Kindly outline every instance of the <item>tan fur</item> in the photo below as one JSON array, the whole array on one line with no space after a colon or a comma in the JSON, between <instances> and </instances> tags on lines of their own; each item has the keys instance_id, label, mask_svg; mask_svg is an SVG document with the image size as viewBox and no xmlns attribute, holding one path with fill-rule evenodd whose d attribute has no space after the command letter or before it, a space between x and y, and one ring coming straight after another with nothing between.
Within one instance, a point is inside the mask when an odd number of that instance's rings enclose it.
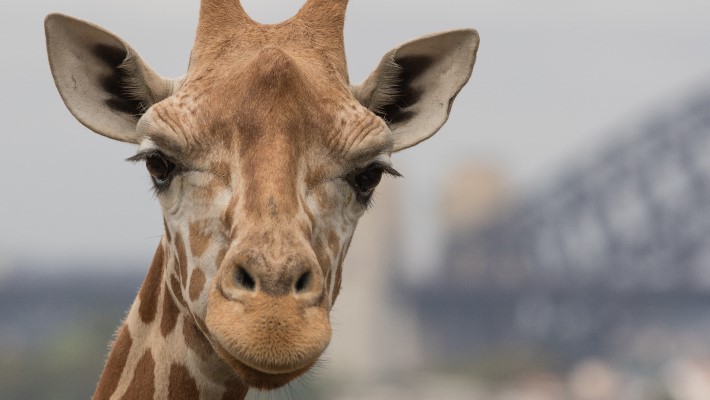
<instances>
[{"instance_id":1,"label":"tan fur","mask_svg":"<svg viewBox=\"0 0 710 400\"><path fill-rule=\"evenodd\" d=\"M188 265L184 242L183 242L180 234L176 232L175 237L175 241L173 242L177 256L177 266L182 285L184 288L187 284Z\"/></svg>"}]
</instances>

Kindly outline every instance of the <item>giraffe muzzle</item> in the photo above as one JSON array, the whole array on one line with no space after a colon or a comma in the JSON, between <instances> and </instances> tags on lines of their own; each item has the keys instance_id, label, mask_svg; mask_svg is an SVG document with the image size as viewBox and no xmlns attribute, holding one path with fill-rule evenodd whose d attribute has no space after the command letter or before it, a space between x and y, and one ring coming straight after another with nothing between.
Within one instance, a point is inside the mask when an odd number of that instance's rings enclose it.
<instances>
[{"instance_id":1,"label":"giraffe muzzle","mask_svg":"<svg viewBox=\"0 0 710 400\"><path fill-rule=\"evenodd\" d=\"M244 252L228 258L222 264L209 294L206 321L207 327L217 344L218 353L237 373L248 386L270 389L282 386L306 371L316 362L329 343L332 335L322 273L316 263L309 262L307 257L293 255L283 258L282 262L267 261L260 253Z\"/></svg>"}]
</instances>

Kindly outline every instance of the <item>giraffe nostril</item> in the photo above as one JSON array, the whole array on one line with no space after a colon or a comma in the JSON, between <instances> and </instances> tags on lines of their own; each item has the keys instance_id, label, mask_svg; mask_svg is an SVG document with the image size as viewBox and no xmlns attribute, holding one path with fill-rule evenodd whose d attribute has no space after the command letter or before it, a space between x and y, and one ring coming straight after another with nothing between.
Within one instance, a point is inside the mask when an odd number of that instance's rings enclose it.
<instances>
[{"instance_id":1,"label":"giraffe nostril","mask_svg":"<svg viewBox=\"0 0 710 400\"><path fill-rule=\"evenodd\" d=\"M296 282L294 287L296 293L301 293L308 290L309 289L311 285L312 275L310 271L306 271L308 272L303 273Z\"/></svg>"},{"instance_id":2,"label":"giraffe nostril","mask_svg":"<svg viewBox=\"0 0 710 400\"><path fill-rule=\"evenodd\" d=\"M256 282L250 273L243 267L240 266L235 269L234 275L234 280L237 286L242 289L249 291L254 291L256 286Z\"/></svg>"}]
</instances>

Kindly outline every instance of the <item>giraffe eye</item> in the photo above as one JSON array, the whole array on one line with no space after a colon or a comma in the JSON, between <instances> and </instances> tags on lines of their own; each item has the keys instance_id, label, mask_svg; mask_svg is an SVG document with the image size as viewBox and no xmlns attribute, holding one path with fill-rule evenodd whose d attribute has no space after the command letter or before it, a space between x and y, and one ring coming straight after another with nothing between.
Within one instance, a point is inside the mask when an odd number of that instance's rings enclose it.
<instances>
[{"instance_id":1,"label":"giraffe eye","mask_svg":"<svg viewBox=\"0 0 710 400\"><path fill-rule=\"evenodd\" d=\"M352 184L355 189L358 193L363 195L371 193L376 187L380 183L383 171L380 167L373 166L358 174L354 176L352 180Z\"/></svg>"},{"instance_id":2,"label":"giraffe eye","mask_svg":"<svg viewBox=\"0 0 710 400\"><path fill-rule=\"evenodd\" d=\"M175 164L168 160L160 153L155 152L146 157L146 166L155 184L159 188L168 184L175 169Z\"/></svg>"},{"instance_id":3,"label":"giraffe eye","mask_svg":"<svg viewBox=\"0 0 710 400\"><path fill-rule=\"evenodd\" d=\"M355 192L358 202L366 206L369 205L373 192L380 182L383 174L386 173L397 177L402 175L387 165L376 163L369 166L364 169L355 171L348 175L346 179Z\"/></svg>"}]
</instances>

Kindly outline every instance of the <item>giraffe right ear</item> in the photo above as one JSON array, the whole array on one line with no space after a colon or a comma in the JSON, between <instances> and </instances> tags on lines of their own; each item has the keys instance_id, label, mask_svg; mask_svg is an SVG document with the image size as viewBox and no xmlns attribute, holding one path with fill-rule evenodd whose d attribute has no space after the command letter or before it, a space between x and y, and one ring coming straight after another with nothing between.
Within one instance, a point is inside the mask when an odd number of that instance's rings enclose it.
<instances>
[{"instance_id":1,"label":"giraffe right ear","mask_svg":"<svg viewBox=\"0 0 710 400\"><path fill-rule=\"evenodd\" d=\"M84 21L60 14L49 14L45 20L45 28L47 48L50 67L56 86L67 108L80 122L90 129L104 136L124 142L137 143L141 140L136 131L136 124L141 116L149 107L171 95L174 87L173 80L163 78L153 71L137 54L132 48L121 39L102 28Z\"/></svg>"},{"instance_id":2,"label":"giraffe right ear","mask_svg":"<svg viewBox=\"0 0 710 400\"><path fill-rule=\"evenodd\" d=\"M363 105L385 120L393 134L394 152L413 146L435 134L448 119L452 104L458 93L470 78L476 59L479 42L479 35L474 29L462 29L426 36L404 44L386 54L376 69L362 84L352 86L353 95Z\"/></svg>"}]
</instances>

